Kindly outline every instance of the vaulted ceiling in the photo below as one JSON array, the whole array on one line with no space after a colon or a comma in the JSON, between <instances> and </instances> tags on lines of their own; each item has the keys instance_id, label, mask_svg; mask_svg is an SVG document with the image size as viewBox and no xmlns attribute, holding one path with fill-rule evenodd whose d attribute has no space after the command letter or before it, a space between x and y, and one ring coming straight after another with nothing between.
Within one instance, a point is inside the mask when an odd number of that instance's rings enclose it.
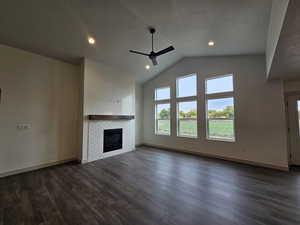
<instances>
[{"instance_id":1,"label":"vaulted ceiling","mask_svg":"<svg viewBox=\"0 0 300 225\"><path fill-rule=\"evenodd\" d=\"M30 51L43 55L53 57L67 62L78 63L82 57L86 57L104 62L121 70L133 73L140 82L146 81L176 62L185 56L237 55L242 54L265 54L266 41L271 4L271 0L28 0L24 1L16 0L2 0L0 8L0 43ZM151 63L146 57L130 54L127 50L132 49L149 52L151 40L147 28L150 25L158 29L155 38L155 50L174 45L176 51L158 58L159 65L146 72L145 65ZM88 35L96 38L96 45L90 46L87 42ZM213 40L217 44L213 47L208 47L207 42Z\"/></svg>"}]
</instances>

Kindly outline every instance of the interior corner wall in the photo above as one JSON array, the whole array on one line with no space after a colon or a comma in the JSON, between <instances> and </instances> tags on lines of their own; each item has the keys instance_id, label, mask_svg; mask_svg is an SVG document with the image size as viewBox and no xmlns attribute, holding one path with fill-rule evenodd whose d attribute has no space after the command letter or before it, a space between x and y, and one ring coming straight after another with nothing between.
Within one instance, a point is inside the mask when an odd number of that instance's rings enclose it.
<instances>
[{"instance_id":1,"label":"interior corner wall","mask_svg":"<svg viewBox=\"0 0 300 225\"><path fill-rule=\"evenodd\" d=\"M81 161L86 162L88 158L87 151L88 153L88 115L94 114L115 115L135 115L135 81L133 76L122 71L122 72L106 64L85 58L83 64L83 72L82 76L83 82L83 101L82 105L83 109L82 140L82 150ZM136 123L133 119L131 122Z\"/></svg>"},{"instance_id":2,"label":"interior corner wall","mask_svg":"<svg viewBox=\"0 0 300 225\"><path fill-rule=\"evenodd\" d=\"M144 108L143 101L143 85L138 83L136 83L135 90L135 119L136 123L135 125L136 129L135 136L135 145L138 146L142 144L143 144L143 112Z\"/></svg>"},{"instance_id":3,"label":"interior corner wall","mask_svg":"<svg viewBox=\"0 0 300 225\"><path fill-rule=\"evenodd\" d=\"M273 0L272 2L272 6L270 18L270 22L269 26L267 39L266 56L266 67L267 75L268 77L271 68L273 59L280 36L282 28L287 11L289 3L290 0Z\"/></svg>"},{"instance_id":4,"label":"interior corner wall","mask_svg":"<svg viewBox=\"0 0 300 225\"><path fill-rule=\"evenodd\" d=\"M198 57L186 58L148 82L144 84L144 143L150 145L157 146L215 156L256 163L283 168L288 168L286 127L283 88L283 81L267 81L265 75L265 70L266 64L264 56L231 56L229 57ZM213 141L206 139L205 96L205 79L214 76L227 74L234 74L235 100L235 112L236 142ZM176 93L176 78L181 76L188 75L196 72L198 80L198 124L200 132L198 139L178 137L176 135L176 103L175 99ZM155 135L155 107L153 98L154 88L164 87L171 86L171 136L163 136Z\"/></svg>"},{"instance_id":5,"label":"interior corner wall","mask_svg":"<svg viewBox=\"0 0 300 225\"><path fill-rule=\"evenodd\" d=\"M2 93L0 108L0 174L12 173L15 171L21 171L26 169L76 158L79 150L78 136L79 104L79 92L80 78L79 67L66 63L6 46L0 44L0 86ZM30 129L21 129L17 126L21 124L26 124L30 126Z\"/></svg>"}]
</instances>

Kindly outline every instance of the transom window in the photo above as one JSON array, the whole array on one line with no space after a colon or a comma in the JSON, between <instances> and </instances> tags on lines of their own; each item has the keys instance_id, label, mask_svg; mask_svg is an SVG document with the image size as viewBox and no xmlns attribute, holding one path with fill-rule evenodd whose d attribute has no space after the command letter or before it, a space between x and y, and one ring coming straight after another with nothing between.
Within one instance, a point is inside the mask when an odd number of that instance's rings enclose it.
<instances>
[{"instance_id":1,"label":"transom window","mask_svg":"<svg viewBox=\"0 0 300 225\"><path fill-rule=\"evenodd\" d=\"M195 96L197 95L197 78L196 74L192 74L192 75L185 76L177 78L177 98L179 98Z\"/></svg>"},{"instance_id":2,"label":"transom window","mask_svg":"<svg viewBox=\"0 0 300 225\"><path fill-rule=\"evenodd\" d=\"M161 88L155 89L155 93L154 97L155 103L155 133L158 135L170 135L171 133L171 125L170 118L171 120L170 108L171 110L170 103L170 87L165 87Z\"/></svg>"},{"instance_id":3,"label":"transom window","mask_svg":"<svg viewBox=\"0 0 300 225\"><path fill-rule=\"evenodd\" d=\"M170 87L163 87L165 88L161 88L155 89L155 100L157 101L162 100L166 100L170 99Z\"/></svg>"},{"instance_id":4,"label":"transom window","mask_svg":"<svg viewBox=\"0 0 300 225\"><path fill-rule=\"evenodd\" d=\"M209 139L229 141L235 141L234 116L234 98L233 79L233 75L227 75L222 77L210 78L206 80L206 110L207 138Z\"/></svg>"},{"instance_id":5,"label":"transom window","mask_svg":"<svg viewBox=\"0 0 300 225\"><path fill-rule=\"evenodd\" d=\"M206 82L206 94L222 93L227 92L233 92L233 77L232 75L228 75L228 76L221 77L209 79Z\"/></svg>"}]
</instances>

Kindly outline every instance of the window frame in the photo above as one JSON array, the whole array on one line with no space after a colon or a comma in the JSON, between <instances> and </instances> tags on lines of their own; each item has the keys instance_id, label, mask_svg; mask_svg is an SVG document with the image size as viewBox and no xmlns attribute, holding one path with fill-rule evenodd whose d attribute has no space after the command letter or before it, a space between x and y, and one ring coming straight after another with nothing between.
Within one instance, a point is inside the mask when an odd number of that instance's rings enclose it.
<instances>
[{"instance_id":1,"label":"window frame","mask_svg":"<svg viewBox=\"0 0 300 225\"><path fill-rule=\"evenodd\" d=\"M172 117L171 112L171 86L166 86L162 87L156 88L154 90L154 109L155 129L155 135L160 136L171 136L172 129L172 125L171 118ZM170 132L169 134L163 133L158 132L158 125L157 110L157 106L164 104L169 104L170 110L170 119L169 117L170 125ZM169 96L170 96L168 99L156 100L156 94L158 89L163 89L165 88L169 88L169 92L170 92Z\"/></svg>"},{"instance_id":2,"label":"window frame","mask_svg":"<svg viewBox=\"0 0 300 225\"><path fill-rule=\"evenodd\" d=\"M190 74L176 77L176 96L175 100L176 104L176 135L177 137L186 138L196 139L199 138L198 125L199 124L198 119L199 114L198 109L198 77L197 73L192 73ZM179 119L180 121L179 114L179 103L183 103L184 102L196 102L196 115L197 115L196 119L196 123L197 127L196 129L197 133L196 136L180 135L180 126ZM192 96L180 97L178 97L179 89L178 81L183 78L190 77L195 75L196 79L196 95Z\"/></svg>"},{"instance_id":3,"label":"window frame","mask_svg":"<svg viewBox=\"0 0 300 225\"><path fill-rule=\"evenodd\" d=\"M235 77L233 73L224 75L211 76L206 78L205 81L205 110L206 136L206 140L217 141L226 142L230 142L235 143L237 139L236 136L236 115L235 110L236 112L235 105ZM212 100L223 99L225 98L232 98L233 100L233 106L234 118L232 119L233 123L233 133L234 137L232 139L219 137L220 138L214 137L210 137L209 134L209 127L208 108L208 100ZM231 76L232 78L233 91L218 92L218 93L207 94L207 81L220 78L228 77Z\"/></svg>"}]
</instances>

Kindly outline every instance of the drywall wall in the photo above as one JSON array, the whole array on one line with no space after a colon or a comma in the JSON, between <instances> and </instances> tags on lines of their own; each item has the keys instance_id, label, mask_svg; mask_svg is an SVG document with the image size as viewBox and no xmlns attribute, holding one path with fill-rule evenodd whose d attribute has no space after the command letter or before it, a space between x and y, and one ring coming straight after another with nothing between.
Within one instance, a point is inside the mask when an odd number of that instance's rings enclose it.
<instances>
[{"instance_id":1,"label":"drywall wall","mask_svg":"<svg viewBox=\"0 0 300 225\"><path fill-rule=\"evenodd\" d=\"M153 145L182 150L253 162L273 166L285 168L288 166L287 157L287 147L286 143L284 102L282 81L266 81L265 72L265 56L232 56L230 57L202 57L186 58L178 63L152 80L144 84L144 144ZM205 101L204 89L205 87L205 79L212 76L234 74L235 98L236 143L206 140ZM176 137L176 110L175 93L176 77L187 75L193 73L197 73L198 77L198 126L199 138L195 139L189 138ZM171 128L172 136L161 136L155 135L155 110L153 98L155 88L163 87L170 86L172 99L171 102L171 117L172 124Z\"/></svg>"},{"instance_id":2,"label":"drywall wall","mask_svg":"<svg viewBox=\"0 0 300 225\"><path fill-rule=\"evenodd\" d=\"M0 107L0 174L56 162L76 158L79 150L78 140L79 98L79 89L80 77L79 68L76 66L6 46L0 45L0 87L2 90L2 97ZM17 126L22 124L31 127L30 129L18 129Z\"/></svg>"},{"instance_id":3,"label":"drywall wall","mask_svg":"<svg viewBox=\"0 0 300 225\"><path fill-rule=\"evenodd\" d=\"M143 101L143 88L142 84L138 83L136 83L135 90L135 114L136 118L135 123L136 121L135 127L136 131L135 132L135 145L138 146L142 144L143 142L143 108L144 110Z\"/></svg>"},{"instance_id":4,"label":"drywall wall","mask_svg":"<svg viewBox=\"0 0 300 225\"><path fill-rule=\"evenodd\" d=\"M103 63L88 59L85 58L83 64L82 76L83 84L83 128L82 151L81 157L83 162L87 160L88 144L88 115L94 114L121 115L135 115L135 81L133 76L120 71ZM135 137L133 132L133 142ZM133 119L131 122L136 123Z\"/></svg>"},{"instance_id":5,"label":"drywall wall","mask_svg":"<svg viewBox=\"0 0 300 225\"><path fill-rule=\"evenodd\" d=\"M286 93L289 92L300 92L300 80L290 80L288 81L284 81L284 90Z\"/></svg>"},{"instance_id":6,"label":"drywall wall","mask_svg":"<svg viewBox=\"0 0 300 225\"><path fill-rule=\"evenodd\" d=\"M267 42L266 53L267 76L268 76L271 68L273 59L277 45L278 41L279 41L280 35L287 10L289 4L289 0L273 0L272 2L272 6L270 18L270 22L268 32Z\"/></svg>"}]
</instances>

